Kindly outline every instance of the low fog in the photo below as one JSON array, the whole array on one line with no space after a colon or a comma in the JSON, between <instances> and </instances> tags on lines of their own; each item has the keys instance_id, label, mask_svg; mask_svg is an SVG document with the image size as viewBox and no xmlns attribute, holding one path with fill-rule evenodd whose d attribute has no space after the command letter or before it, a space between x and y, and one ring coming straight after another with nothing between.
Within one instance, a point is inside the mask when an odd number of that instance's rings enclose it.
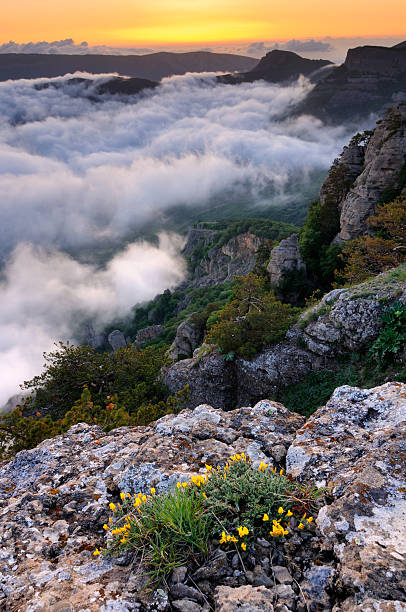
<instances>
[{"instance_id":1,"label":"low fog","mask_svg":"<svg viewBox=\"0 0 406 612\"><path fill-rule=\"evenodd\" d=\"M98 97L96 102L90 101L84 85L67 86L68 77L51 80L57 87L42 87L49 79L0 82L0 184L2 220L0 234L0 407L18 388L18 383L39 373L43 362L42 353L52 347L53 341L69 338L81 319L89 318L101 325L116 315L125 314L133 304L149 299L166 288L175 286L184 276L184 264L179 256L180 236L161 235L159 247L140 241L118 251L103 269L75 260L75 249L98 249L103 243L124 241L127 236L175 205L195 207L204 206L210 198L232 193L256 195L267 185L272 185L276 200L287 197L286 186L293 175L305 187L312 170L326 170L348 139L346 128L328 128L311 116L282 120L289 108L304 97L312 87L305 78L288 87L258 83L233 86L215 84L214 75L188 75L164 80L158 88L133 98ZM109 77L93 77L95 85Z\"/></svg>"}]
</instances>

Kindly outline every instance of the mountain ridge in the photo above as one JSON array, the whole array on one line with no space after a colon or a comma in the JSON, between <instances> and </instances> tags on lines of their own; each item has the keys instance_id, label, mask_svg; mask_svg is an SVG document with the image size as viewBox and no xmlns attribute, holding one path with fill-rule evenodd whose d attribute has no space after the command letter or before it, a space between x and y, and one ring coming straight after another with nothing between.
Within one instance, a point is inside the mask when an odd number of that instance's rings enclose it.
<instances>
[{"instance_id":1,"label":"mountain ridge","mask_svg":"<svg viewBox=\"0 0 406 612\"><path fill-rule=\"evenodd\" d=\"M258 63L258 59L239 55L214 53L201 51L180 53L161 52L144 55L115 56L111 55L54 55L32 54L0 54L0 82L10 79L33 78L51 78L79 71L88 72L96 74L116 72L120 75L158 81L165 77L188 72L220 72L249 70Z\"/></svg>"}]
</instances>

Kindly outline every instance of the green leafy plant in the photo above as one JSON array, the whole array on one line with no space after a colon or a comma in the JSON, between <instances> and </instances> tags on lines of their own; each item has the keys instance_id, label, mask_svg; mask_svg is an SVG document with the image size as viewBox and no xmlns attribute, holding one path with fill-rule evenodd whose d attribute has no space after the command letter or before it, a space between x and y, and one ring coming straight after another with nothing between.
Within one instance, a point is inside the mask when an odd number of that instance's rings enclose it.
<instances>
[{"instance_id":1,"label":"green leafy plant","mask_svg":"<svg viewBox=\"0 0 406 612\"><path fill-rule=\"evenodd\" d=\"M377 338L373 344L370 351L372 357L379 360L380 364L392 360L404 349L406 338L406 306L400 302L395 302L391 307L385 311L381 318L382 324L382 328Z\"/></svg>"}]
</instances>

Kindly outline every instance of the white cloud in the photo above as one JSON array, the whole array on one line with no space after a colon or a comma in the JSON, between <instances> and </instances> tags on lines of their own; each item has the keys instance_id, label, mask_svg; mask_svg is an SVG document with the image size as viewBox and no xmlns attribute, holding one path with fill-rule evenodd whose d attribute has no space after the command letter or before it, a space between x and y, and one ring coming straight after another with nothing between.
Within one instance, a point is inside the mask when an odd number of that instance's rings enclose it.
<instances>
[{"instance_id":1,"label":"white cloud","mask_svg":"<svg viewBox=\"0 0 406 612\"><path fill-rule=\"evenodd\" d=\"M261 82L235 86L215 84L213 75L187 75L165 79L157 89L133 98L99 97L99 102L91 102L87 96L95 87L86 90L84 85L68 86L68 77L51 80L55 86L42 88L47 79L0 82L0 188L1 198L0 257L8 258L0 285L0 404L16 391L17 384L39 372L42 362L42 352L50 348L53 341L69 337L79 320L89 317L101 322L175 284L182 278L183 270L176 252L176 240L162 238L159 249L145 243L133 245L110 261L103 270L76 261L62 252L84 247L94 250L106 241L124 242L127 236L175 205L204 206L211 197L228 197L232 194L260 195L262 188L272 186L278 201L287 197L288 178L295 177L296 190L307 184L309 172L327 168L348 138L345 128L327 128L319 121L308 116L283 121L286 111L310 90L309 81L302 79L287 88ZM107 77L94 78L95 85Z\"/></svg>"},{"instance_id":2,"label":"white cloud","mask_svg":"<svg viewBox=\"0 0 406 612\"><path fill-rule=\"evenodd\" d=\"M78 329L84 321L91 320L96 328L116 316L125 315L134 303L153 298L156 294L179 283L184 277L184 261L178 256L180 237L162 234L159 247L143 242L131 244L124 251L117 253L104 269L79 263L64 253L56 250L49 251L29 244L20 244L11 254L3 271L3 277L0 283L0 408L18 389L19 384L39 373L43 363L42 353L51 349L55 340L71 338L72 330Z\"/></svg>"}]
</instances>

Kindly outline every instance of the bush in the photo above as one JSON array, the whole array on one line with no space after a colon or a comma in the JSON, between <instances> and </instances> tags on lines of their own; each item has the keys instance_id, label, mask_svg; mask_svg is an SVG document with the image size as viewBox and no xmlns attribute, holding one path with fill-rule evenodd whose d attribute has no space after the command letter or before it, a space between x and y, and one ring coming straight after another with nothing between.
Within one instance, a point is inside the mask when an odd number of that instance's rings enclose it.
<instances>
[{"instance_id":1,"label":"bush","mask_svg":"<svg viewBox=\"0 0 406 612\"><path fill-rule=\"evenodd\" d=\"M31 397L26 399L23 406L23 413L29 416L50 414L54 418L61 418L80 399L84 386L89 389L96 403L103 403L107 396L116 395L120 404L125 404L126 409L132 413L138 410L140 406L165 400L166 390L159 379L162 366L167 362L164 348L158 349L151 347L140 350L135 347L121 348L113 353L98 353L89 346L79 347L62 343L56 344L56 350L45 355L45 368L42 374L23 384L22 388L36 392Z\"/></svg>"},{"instance_id":2,"label":"bush","mask_svg":"<svg viewBox=\"0 0 406 612\"><path fill-rule=\"evenodd\" d=\"M406 260L406 195L390 203L378 207L376 214L367 220L367 224L375 234L374 236L362 236L345 244L342 254L342 259L345 264L344 270L337 272L336 277L339 282L359 283L370 277L397 266Z\"/></svg>"},{"instance_id":3,"label":"bush","mask_svg":"<svg viewBox=\"0 0 406 612\"><path fill-rule=\"evenodd\" d=\"M384 312L381 319L383 325L378 337L373 344L370 351L372 358L377 359L381 364L392 360L405 349L406 335L406 306L399 302L395 302L393 306Z\"/></svg>"},{"instance_id":4,"label":"bush","mask_svg":"<svg viewBox=\"0 0 406 612\"><path fill-rule=\"evenodd\" d=\"M255 469L249 459L243 454L231 457L224 467L213 468L207 465L205 475L192 476L188 482L178 482L175 490L158 494L152 487L150 494L124 492L120 493L121 503L109 503L112 516L103 527L108 533L108 544L104 554L116 555L128 550L133 551L148 565L151 577L160 580L165 579L174 567L186 564L206 555L210 547L210 538L214 538L213 544L237 547L241 556L256 537L266 537L272 539L283 537L312 524L313 519L310 515L321 490L304 486L283 475L283 470L279 471L263 463ZM93 554L97 556L101 551L97 548Z\"/></svg>"},{"instance_id":5,"label":"bush","mask_svg":"<svg viewBox=\"0 0 406 612\"><path fill-rule=\"evenodd\" d=\"M207 336L207 342L217 344L223 353L228 353L232 352L246 358L251 358L264 347L278 342L284 338L287 330L296 320L300 310L276 300L274 293L268 288L268 279L252 273L245 277L236 278L237 285L234 294L234 298L221 312L217 313L218 322L211 326Z\"/></svg>"}]
</instances>

